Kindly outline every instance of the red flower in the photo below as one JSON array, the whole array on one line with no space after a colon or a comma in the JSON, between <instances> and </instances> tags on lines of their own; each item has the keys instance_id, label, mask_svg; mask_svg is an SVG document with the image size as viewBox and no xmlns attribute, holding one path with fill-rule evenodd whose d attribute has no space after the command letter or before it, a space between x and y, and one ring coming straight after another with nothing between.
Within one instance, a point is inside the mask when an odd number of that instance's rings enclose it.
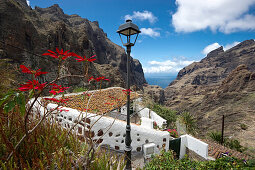
<instances>
[{"instance_id":1,"label":"red flower","mask_svg":"<svg viewBox=\"0 0 255 170\"><path fill-rule=\"evenodd\" d=\"M59 110L61 112L65 111L66 112L70 111L65 109L64 109L61 107L57 108L57 110Z\"/></svg>"},{"instance_id":2,"label":"red flower","mask_svg":"<svg viewBox=\"0 0 255 170\"><path fill-rule=\"evenodd\" d=\"M59 99L53 98L45 98L43 99L47 100L60 103L67 103L65 102L71 99L66 98L68 99L62 99L64 98Z\"/></svg>"},{"instance_id":3,"label":"red flower","mask_svg":"<svg viewBox=\"0 0 255 170\"><path fill-rule=\"evenodd\" d=\"M34 70L33 70L29 67L24 66L26 65L20 65L21 71L24 73L30 74L34 74L35 76L36 77L43 74L47 74L49 72L45 72L39 71L42 69Z\"/></svg>"},{"instance_id":4,"label":"red flower","mask_svg":"<svg viewBox=\"0 0 255 170\"><path fill-rule=\"evenodd\" d=\"M62 48L60 52L58 48L56 48L57 53L54 52L50 50L47 51L50 53L45 53L41 55L48 55L54 58L59 59L65 60L66 59L71 56L75 56L78 55L72 52L69 52L69 50L64 52L63 53L63 49Z\"/></svg>"},{"instance_id":5,"label":"red flower","mask_svg":"<svg viewBox=\"0 0 255 170\"><path fill-rule=\"evenodd\" d=\"M109 81L111 80L107 79L103 76L102 77L94 78L93 76L91 77L90 77L88 81L91 82L89 81L96 80L98 82L102 80Z\"/></svg>"},{"instance_id":6,"label":"red flower","mask_svg":"<svg viewBox=\"0 0 255 170\"><path fill-rule=\"evenodd\" d=\"M46 83L41 84L37 81L39 80L32 80L34 81L29 81L25 84L21 84L21 87L18 88L18 90L23 91L27 91L32 89L41 90L45 87Z\"/></svg>"},{"instance_id":7,"label":"red flower","mask_svg":"<svg viewBox=\"0 0 255 170\"><path fill-rule=\"evenodd\" d=\"M106 103L104 104L110 105L114 105L114 103Z\"/></svg>"},{"instance_id":8,"label":"red flower","mask_svg":"<svg viewBox=\"0 0 255 170\"><path fill-rule=\"evenodd\" d=\"M110 96L107 96L110 98L117 101L120 101L120 99Z\"/></svg>"},{"instance_id":9,"label":"red flower","mask_svg":"<svg viewBox=\"0 0 255 170\"><path fill-rule=\"evenodd\" d=\"M59 101L55 98L45 98L43 99L56 102Z\"/></svg>"},{"instance_id":10,"label":"red flower","mask_svg":"<svg viewBox=\"0 0 255 170\"><path fill-rule=\"evenodd\" d=\"M35 89L40 90L42 90L45 86L47 82L46 82L42 84L38 84L35 88Z\"/></svg>"},{"instance_id":11,"label":"red flower","mask_svg":"<svg viewBox=\"0 0 255 170\"><path fill-rule=\"evenodd\" d=\"M174 137L178 137L178 131L177 133L176 129L167 129L167 130L170 134L170 136Z\"/></svg>"},{"instance_id":12,"label":"red flower","mask_svg":"<svg viewBox=\"0 0 255 170\"><path fill-rule=\"evenodd\" d=\"M85 55L84 57L77 55L74 56L78 57L74 59L78 61L76 62L89 61L87 62L92 62L96 60L96 59L93 58L97 55L93 55L92 57L88 58L87 59Z\"/></svg>"},{"instance_id":13,"label":"red flower","mask_svg":"<svg viewBox=\"0 0 255 170\"><path fill-rule=\"evenodd\" d=\"M91 96L91 94L87 92L83 92L83 94L89 96L87 97Z\"/></svg>"},{"instance_id":14,"label":"red flower","mask_svg":"<svg viewBox=\"0 0 255 170\"><path fill-rule=\"evenodd\" d=\"M90 77L88 81L90 82L91 81L96 79L92 76L93 77Z\"/></svg>"},{"instance_id":15,"label":"red flower","mask_svg":"<svg viewBox=\"0 0 255 170\"><path fill-rule=\"evenodd\" d=\"M52 87L51 91L48 91L54 95L56 95L58 93L64 92L65 90L69 88L70 87L63 87L60 85L58 85L54 83L50 85L54 86Z\"/></svg>"},{"instance_id":16,"label":"red flower","mask_svg":"<svg viewBox=\"0 0 255 170\"><path fill-rule=\"evenodd\" d=\"M121 90L125 93L123 94L126 94L126 95L132 92L130 89ZM129 93L127 93L127 92L128 92Z\"/></svg>"},{"instance_id":17,"label":"red flower","mask_svg":"<svg viewBox=\"0 0 255 170\"><path fill-rule=\"evenodd\" d=\"M105 79L105 77L103 77L105 76L99 77L93 80L96 80L97 82L102 80L109 81L109 79Z\"/></svg>"}]
</instances>

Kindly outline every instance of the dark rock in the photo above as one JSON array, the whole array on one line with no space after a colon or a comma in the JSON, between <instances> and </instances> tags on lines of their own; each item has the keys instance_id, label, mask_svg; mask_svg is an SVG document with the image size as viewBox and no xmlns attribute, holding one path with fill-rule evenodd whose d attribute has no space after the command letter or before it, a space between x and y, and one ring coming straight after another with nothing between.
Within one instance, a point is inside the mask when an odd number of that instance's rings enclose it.
<instances>
[{"instance_id":1,"label":"dark rock","mask_svg":"<svg viewBox=\"0 0 255 170\"><path fill-rule=\"evenodd\" d=\"M155 85L150 85L146 84L143 86L144 90L144 95L149 97L149 98L153 99L154 102L161 104L163 104L165 100L165 97L163 88L159 87L161 86Z\"/></svg>"},{"instance_id":2,"label":"dark rock","mask_svg":"<svg viewBox=\"0 0 255 170\"><path fill-rule=\"evenodd\" d=\"M66 15L61 8L56 4L50 7L46 8L35 7L35 10L25 7L26 0L10 1L12 0L0 0L0 33L1 41L5 42L0 44L0 50L2 55L1 58L6 57L12 59L13 64L19 65L21 63L34 69L42 68L42 70L51 73L40 79L40 81L50 81L56 76L57 66L56 60L48 56L40 56L49 49L55 51L56 47L74 52L80 55L89 57L95 54L97 60L92 64L90 66L89 76L104 76L110 79L112 81L103 83L101 87L112 86L120 86L124 87L126 80L126 57L125 49L111 42L100 27L97 21L92 22L77 15ZM136 85L141 88L144 83L146 83L141 65L139 61L131 58L131 85ZM84 69L82 65L72 58L66 60L66 66L63 68L64 74L84 74ZM87 80L80 78L70 78L62 81L62 85L69 86L82 86L87 85ZM22 81L27 78L23 73L20 77ZM103 66L100 70L98 65Z\"/></svg>"}]
</instances>

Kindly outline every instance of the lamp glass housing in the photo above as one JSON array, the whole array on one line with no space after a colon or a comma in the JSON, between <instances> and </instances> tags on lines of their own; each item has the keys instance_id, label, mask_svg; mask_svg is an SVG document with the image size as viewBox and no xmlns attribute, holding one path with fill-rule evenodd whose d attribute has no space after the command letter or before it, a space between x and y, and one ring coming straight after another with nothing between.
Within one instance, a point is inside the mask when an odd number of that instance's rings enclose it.
<instances>
[{"instance_id":1,"label":"lamp glass housing","mask_svg":"<svg viewBox=\"0 0 255 170\"><path fill-rule=\"evenodd\" d=\"M139 30L138 26L132 23L132 20L126 20L126 23L122 24L117 31L117 33L119 33L122 43L125 47L127 45L132 45L132 47L135 43L137 39L138 35L141 31ZM123 35L127 37L127 42L125 43L124 44L121 36L122 35ZM131 37L132 35L136 35L136 37L134 41L134 43L130 42L131 41Z\"/></svg>"}]
</instances>

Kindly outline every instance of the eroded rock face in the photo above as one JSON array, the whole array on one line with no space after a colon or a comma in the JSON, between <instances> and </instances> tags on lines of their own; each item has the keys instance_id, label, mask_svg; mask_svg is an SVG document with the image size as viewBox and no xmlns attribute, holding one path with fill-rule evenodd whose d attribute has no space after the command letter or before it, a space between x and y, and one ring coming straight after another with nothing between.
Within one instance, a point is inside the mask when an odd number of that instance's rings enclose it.
<instances>
[{"instance_id":1,"label":"eroded rock face","mask_svg":"<svg viewBox=\"0 0 255 170\"><path fill-rule=\"evenodd\" d=\"M250 135L255 132L255 127L254 123L255 117L254 113L255 107L254 97L255 91L255 44L254 40L247 40L226 51L223 51L222 47L215 50L210 53L203 59L199 62L196 62L182 69L179 73L177 79L170 84L165 90L166 102L165 102L167 106L180 112L183 111L187 111L194 115L197 121L199 135L205 135L211 131L221 131L221 121L222 115L225 115L225 135L239 140L243 146L255 148L254 138ZM241 123L247 125L248 129L244 131L241 127Z\"/></svg>"},{"instance_id":2,"label":"eroded rock face","mask_svg":"<svg viewBox=\"0 0 255 170\"><path fill-rule=\"evenodd\" d=\"M80 55L89 57L93 55L96 55L95 65L91 64L90 76L104 76L112 80L109 82L102 85L105 86L125 86L126 78L126 61L127 57L124 49L110 41L107 36L99 26L97 21L92 22L77 15L66 15L63 11L57 4L47 8L34 7L36 8L34 10L27 6L25 0L20 0L16 1L10 0L0 0L0 39L5 43L0 43L1 58L8 58L12 59L14 64L24 64L35 69L39 67L46 71L51 72L41 81L50 81L55 75L57 68L57 63L55 59L47 56L41 56L41 54L47 52L48 49L53 50L57 47L74 52ZM140 87L146 82L141 65L139 61L131 58L131 85L136 85ZM74 59L67 59L66 66L63 70L63 74L83 74L84 70L81 64L76 62ZM63 80L63 84L80 86L86 84L86 80L83 79L71 78L69 79ZM17 48L10 46L11 45L16 46ZM30 52L23 51L25 50Z\"/></svg>"},{"instance_id":3,"label":"eroded rock face","mask_svg":"<svg viewBox=\"0 0 255 170\"><path fill-rule=\"evenodd\" d=\"M184 68L178 73L177 79L170 84L165 90L165 95L167 100L172 101L170 100L179 96L188 95L188 94L193 95L197 93L203 93L204 87L209 90L213 86L217 86L221 84L221 83L235 68L241 64L245 64L250 71L255 71L255 61L254 57L255 53L255 44L254 40L247 40L228 50L224 52L222 47L212 51L203 59L199 62L195 62ZM171 105L171 103L168 104Z\"/></svg>"},{"instance_id":4,"label":"eroded rock face","mask_svg":"<svg viewBox=\"0 0 255 170\"><path fill-rule=\"evenodd\" d=\"M155 85L150 85L146 84L143 86L144 90L144 95L146 95L150 98L154 100L153 101L160 104L164 104L165 100L165 97L163 88L159 87L161 86Z\"/></svg>"}]
</instances>

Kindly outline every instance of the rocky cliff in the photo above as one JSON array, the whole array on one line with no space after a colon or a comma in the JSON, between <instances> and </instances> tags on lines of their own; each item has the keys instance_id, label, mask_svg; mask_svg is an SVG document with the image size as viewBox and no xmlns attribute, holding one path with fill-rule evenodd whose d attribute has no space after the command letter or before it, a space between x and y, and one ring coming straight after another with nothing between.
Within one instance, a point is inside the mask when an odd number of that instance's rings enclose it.
<instances>
[{"instance_id":1,"label":"rocky cliff","mask_svg":"<svg viewBox=\"0 0 255 170\"><path fill-rule=\"evenodd\" d=\"M26 4L26 0L0 0L0 57L12 59L12 64L24 64L35 69L38 67L45 71L52 72L42 79L44 81L49 81L55 76L56 66L56 62L54 59L47 56L41 56L42 53L47 52L48 49L53 50L57 47L74 52L80 55L89 57L96 54L96 60L91 66L90 76L104 76L112 80L104 86L125 86L126 76L126 61L127 57L124 49L110 41L107 36L99 26L97 21L92 22L77 15L66 15L58 5L54 5L48 8L44 8L36 7L32 9ZM141 64L138 60L131 58L131 85L136 85L140 87L146 82ZM69 73L76 74L83 74L83 69L81 64L74 61L74 59L68 59L63 72L67 74ZM85 79L68 79L63 81L64 84L70 86L70 85L81 86L86 84Z\"/></svg>"},{"instance_id":2,"label":"rocky cliff","mask_svg":"<svg viewBox=\"0 0 255 170\"><path fill-rule=\"evenodd\" d=\"M165 90L165 95L170 106L173 100L178 103L178 99L183 99L178 97L189 95L194 95L198 93L203 93L205 87L207 91L212 87L221 83L229 74L232 71L241 64L245 64L250 71L255 71L255 61L254 57L255 53L255 44L254 40L247 40L228 50L224 51L222 47L212 51L203 59L199 62L195 62L186 67L179 71L178 75L176 80L171 83Z\"/></svg>"},{"instance_id":3,"label":"rocky cliff","mask_svg":"<svg viewBox=\"0 0 255 170\"><path fill-rule=\"evenodd\" d=\"M166 104L167 106L180 112L183 111L188 111L196 117L199 133L199 135L205 135L211 131L220 131L221 127L222 115L225 115L225 135L228 137L232 137L241 141L241 144L249 148L249 154L255 151L255 138L253 134L255 133L255 114L254 116L255 105L254 101L255 97L255 57L255 44L254 40L247 40L226 51L221 47L211 52L203 59L199 62L196 62L182 69L179 73L176 80L169 85L165 90L165 95L167 99ZM247 129L241 127L245 125Z\"/></svg>"}]
</instances>

